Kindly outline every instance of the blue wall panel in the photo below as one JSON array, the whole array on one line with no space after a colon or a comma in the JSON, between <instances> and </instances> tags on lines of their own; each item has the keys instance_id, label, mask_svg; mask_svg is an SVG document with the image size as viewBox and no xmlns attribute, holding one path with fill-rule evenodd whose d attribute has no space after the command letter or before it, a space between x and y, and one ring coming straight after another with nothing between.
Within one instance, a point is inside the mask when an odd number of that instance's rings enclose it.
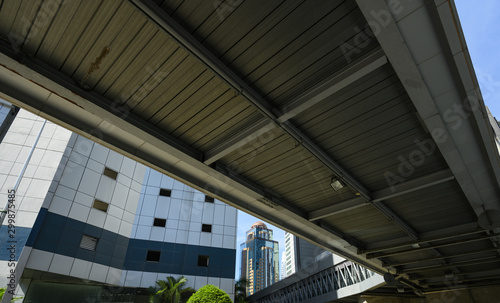
<instances>
[{"instance_id":1,"label":"blue wall panel","mask_svg":"<svg viewBox=\"0 0 500 303\"><path fill-rule=\"evenodd\" d=\"M174 274L218 277L223 278L234 278L236 250L165 242L131 239L95 226L49 212L43 208L35 224L37 237L30 237L29 243L33 242L34 248L121 269L150 272L162 272ZM98 238L97 246L95 251L90 251L79 247L81 239L84 234ZM160 262L146 262L147 250L161 251ZM198 267L198 255L204 255L209 257L209 267Z\"/></svg>"},{"instance_id":2,"label":"blue wall panel","mask_svg":"<svg viewBox=\"0 0 500 303\"><path fill-rule=\"evenodd\" d=\"M10 260L11 251L7 249L14 245L15 251L15 260L16 262L19 258L22 250L26 244L32 228L20 227L15 227L15 233L9 233L9 229L7 225L0 226L0 260ZM10 235L14 235L14 238L11 238Z\"/></svg>"}]
</instances>

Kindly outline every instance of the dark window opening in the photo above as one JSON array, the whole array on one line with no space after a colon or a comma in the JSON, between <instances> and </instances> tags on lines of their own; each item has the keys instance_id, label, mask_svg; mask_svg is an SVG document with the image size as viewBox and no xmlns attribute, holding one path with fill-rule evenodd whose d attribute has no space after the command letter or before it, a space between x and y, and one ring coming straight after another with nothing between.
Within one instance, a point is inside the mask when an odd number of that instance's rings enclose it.
<instances>
[{"instance_id":1,"label":"dark window opening","mask_svg":"<svg viewBox=\"0 0 500 303\"><path fill-rule=\"evenodd\" d=\"M203 267L208 267L209 263L209 256L199 255L198 258L198 266Z\"/></svg>"},{"instance_id":2,"label":"dark window opening","mask_svg":"<svg viewBox=\"0 0 500 303\"><path fill-rule=\"evenodd\" d=\"M166 226L166 219L156 218L154 218L154 221L153 226L164 227Z\"/></svg>"},{"instance_id":3,"label":"dark window opening","mask_svg":"<svg viewBox=\"0 0 500 303\"><path fill-rule=\"evenodd\" d=\"M168 189L161 188L159 194L161 196L171 197L171 191L172 190Z\"/></svg>"},{"instance_id":4,"label":"dark window opening","mask_svg":"<svg viewBox=\"0 0 500 303\"><path fill-rule=\"evenodd\" d=\"M118 172L115 171L107 167L105 167L104 170L103 175L104 175L114 180L118 179L117 178Z\"/></svg>"},{"instance_id":5,"label":"dark window opening","mask_svg":"<svg viewBox=\"0 0 500 303\"><path fill-rule=\"evenodd\" d=\"M92 207L96 209L100 210L104 212L107 212L109 204L100 200L96 199L95 199Z\"/></svg>"},{"instance_id":6,"label":"dark window opening","mask_svg":"<svg viewBox=\"0 0 500 303\"><path fill-rule=\"evenodd\" d=\"M202 224L202 232L206 232L211 233L212 229L212 225L208 224Z\"/></svg>"},{"instance_id":7,"label":"dark window opening","mask_svg":"<svg viewBox=\"0 0 500 303\"><path fill-rule=\"evenodd\" d=\"M155 262L159 262L160 260L161 253L160 251L156 251L148 250L147 255L146 261Z\"/></svg>"},{"instance_id":8,"label":"dark window opening","mask_svg":"<svg viewBox=\"0 0 500 303\"><path fill-rule=\"evenodd\" d=\"M205 196L205 202L214 203L214 198L210 196L206 195Z\"/></svg>"}]
</instances>

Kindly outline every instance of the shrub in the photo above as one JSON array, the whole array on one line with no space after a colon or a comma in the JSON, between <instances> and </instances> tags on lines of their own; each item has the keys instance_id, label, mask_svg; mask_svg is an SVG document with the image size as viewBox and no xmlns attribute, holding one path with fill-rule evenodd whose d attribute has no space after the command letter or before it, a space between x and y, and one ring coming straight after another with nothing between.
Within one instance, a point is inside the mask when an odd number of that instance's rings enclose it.
<instances>
[{"instance_id":1,"label":"shrub","mask_svg":"<svg viewBox=\"0 0 500 303\"><path fill-rule=\"evenodd\" d=\"M206 285L201 288L193 295L190 298L186 303L232 303L232 302L228 294L214 285Z\"/></svg>"},{"instance_id":2,"label":"shrub","mask_svg":"<svg viewBox=\"0 0 500 303\"><path fill-rule=\"evenodd\" d=\"M2 300L5 293L7 289L7 287L2 287L4 288L0 288L0 301ZM22 299L22 297L15 297L11 299L11 302L14 302L18 300Z\"/></svg>"}]
</instances>

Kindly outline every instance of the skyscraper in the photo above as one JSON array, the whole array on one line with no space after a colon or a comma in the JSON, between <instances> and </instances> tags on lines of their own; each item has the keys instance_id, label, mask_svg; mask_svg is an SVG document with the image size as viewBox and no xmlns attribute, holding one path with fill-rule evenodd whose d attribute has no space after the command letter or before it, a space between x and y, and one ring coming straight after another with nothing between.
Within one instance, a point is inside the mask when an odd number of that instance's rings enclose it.
<instances>
[{"instance_id":1,"label":"skyscraper","mask_svg":"<svg viewBox=\"0 0 500 303\"><path fill-rule=\"evenodd\" d=\"M283 251L281 257L281 262L280 267L281 265L280 272L280 280L281 280L287 277L286 272L286 262L285 264L286 258L285 251Z\"/></svg>"},{"instance_id":2,"label":"skyscraper","mask_svg":"<svg viewBox=\"0 0 500 303\"><path fill-rule=\"evenodd\" d=\"M241 278L246 278L249 282L247 289L247 295L250 295L279 281L279 246L278 242L273 240L273 231L266 226L263 222L258 221L252 225L250 230L246 233L246 242L241 244L242 259L241 260Z\"/></svg>"},{"instance_id":3,"label":"skyscraper","mask_svg":"<svg viewBox=\"0 0 500 303\"><path fill-rule=\"evenodd\" d=\"M314 263L319 255L325 251L318 247L303 239L299 238L291 233L285 232L285 248L284 259L283 263L287 267L284 269L285 275L281 278L287 277L295 273L301 269L305 268L309 266Z\"/></svg>"}]
</instances>

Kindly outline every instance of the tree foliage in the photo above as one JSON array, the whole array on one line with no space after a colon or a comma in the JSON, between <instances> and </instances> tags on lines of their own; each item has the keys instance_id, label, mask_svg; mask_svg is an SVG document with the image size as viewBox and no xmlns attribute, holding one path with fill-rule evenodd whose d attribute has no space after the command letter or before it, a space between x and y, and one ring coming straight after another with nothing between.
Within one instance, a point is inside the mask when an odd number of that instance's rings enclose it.
<instances>
[{"instance_id":1,"label":"tree foliage","mask_svg":"<svg viewBox=\"0 0 500 303\"><path fill-rule=\"evenodd\" d=\"M187 280L184 276L177 279L169 275L165 280L160 280L156 281L157 286L156 290L157 290L154 294L150 296L150 303L185 303L189 298L195 291L192 287L184 288L184 287L187 282Z\"/></svg>"},{"instance_id":2,"label":"tree foliage","mask_svg":"<svg viewBox=\"0 0 500 303\"><path fill-rule=\"evenodd\" d=\"M247 297L246 292L247 287L249 283L249 282L246 278L242 278L235 282L235 303L243 303L247 302L246 297Z\"/></svg>"},{"instance_id":3,"label":"tree foliage","mask_svg":"<svg viewBox=\"0 0 500 303\"><path fill-rule=\"evenodd\" d=\"M227 293L215 286L210 284L204 286L198 290L195 294L191 296L187 303L232 303L231 299Z\"/></svg>"}]
</instances>

